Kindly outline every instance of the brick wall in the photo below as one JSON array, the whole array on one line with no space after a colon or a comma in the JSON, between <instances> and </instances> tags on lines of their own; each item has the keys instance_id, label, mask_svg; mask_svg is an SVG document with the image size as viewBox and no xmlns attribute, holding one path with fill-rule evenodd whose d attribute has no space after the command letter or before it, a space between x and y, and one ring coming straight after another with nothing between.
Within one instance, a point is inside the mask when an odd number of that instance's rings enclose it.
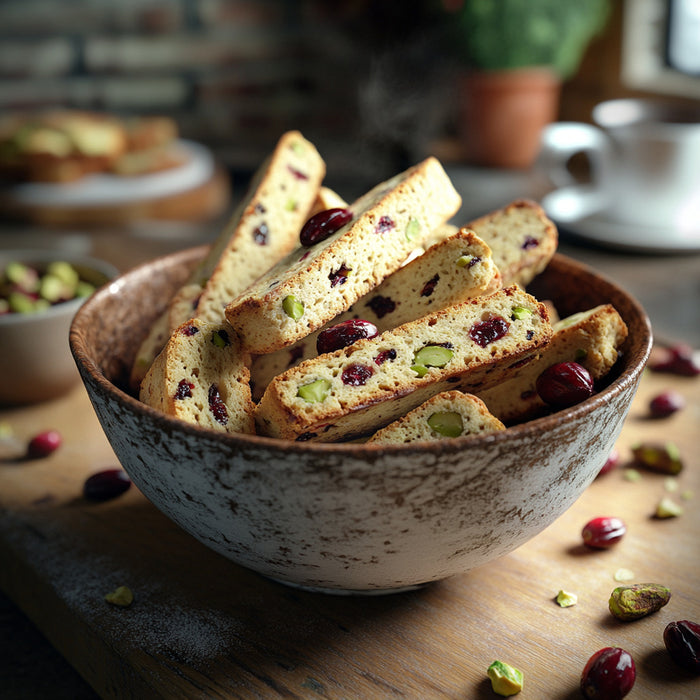
<instances>
[{"instance_id":1,"label":"brick wall","mask_svg":"<svg viewBox=\"0 0 700 700\"><path fill-rule=\"evenodd\" d=\"M285 129L298 128L315 142L328 162L331 185L333 176L372 184L408 161L416 159L425 140L440 128L440 113L435 109L436 73L426 71L426 54L434 54L420 17L377 0L4 0L0 1L0 111L61 105L122 113L167 114L176 118L183 136L208 144L229 167L245 171L255 167Z\"/></svg>"}]
</instances>

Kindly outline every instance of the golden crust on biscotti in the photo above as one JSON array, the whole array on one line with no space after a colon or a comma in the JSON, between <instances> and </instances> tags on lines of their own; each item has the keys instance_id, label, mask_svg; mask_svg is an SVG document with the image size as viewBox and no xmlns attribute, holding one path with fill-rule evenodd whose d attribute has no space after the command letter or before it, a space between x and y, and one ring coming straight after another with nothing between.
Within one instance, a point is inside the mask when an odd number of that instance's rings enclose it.
<instances>
[{"instance_id":1,"label":"golden crust on biscotti","mask_svg":"<svg viewBox=\"0 0 700 700\"><path fill-rule=\"evenodd\" d=\"M140 400L162 412L193 424L227 432L254 433L254 428L248 369L249 357L241 347L239 340L225 322L213 323L190 319L173 333L147 373L141 385Z\"/></svg>"},{"instance_id":2,"label":"golden crust on biscotti","mask_svg":"<svg viewBox=\"0 0 700 700\"><path fill-rule=\"evenodd\" d=\"M627 337L628 331L626 324L612 305L606 304L572 315L553 324L554 334L538 360L523 368L512 379L484 391L477 392L493 414L506 423L513 423L523 421L546 412L547 408L537 393L536 382L539 375L550 366L562 362L577 362L587 369L594 381L600 380L611 370Z\"/></svg>"},{"instance_id":3,"label":"golden crust on biscotti","mask_svg":"<svg viewBox=\"0 0 700 700\"><path fill-rule=\"evenodd\" d=\"M404 444L422 441L436 441L500 431L505 429L504 424L490 413L484 403L476 396L453 390L439 393L405 415L374 434L367 442L378 444Z\"/></svg>"},{"instance_id":4,"label":"golden crust on biscotti","mask_svg":"<svg viewBox=\"0 0 700 700\"><path fill-rule=\"evenodd\" d=\"M323 327L290 346L269 354L254 357L251 369L251 381L255 398L259 398L274 376L316 355L316 344L319 333L331 326L352 319L361 319L373 323L380 333L421 317L431 312L460 302L468 298L493 291L500 287L500 275L492 260L490 248L471 231L464 229L452 236L430 247L421 255L397 270L374 289Z\"/></svg>"},{"instance_id":5,"label":"golden crust on biscotti","mask_svg":"<svg viewBox=\"0 0 700 700\"><path fill-rule=\"evenodd\" d=\"M435 394L452 389L473 393L479 388L487 388L511 376L518 367L535 359L552 334L546 309L541 303L518 287L512 286L489 295L472 298L386 332L371 339L362 339L343 349L308 360L276 377L268 386L256 409L255 416L259 433L292 440L337 441L373 433L416 407Z\"/></svg>"},{"instance_id":6,"label":"golden crust on biscotti","mask_svg":"<svg viewBox=\"0 0 700 700\"><path fill-rule=\"evenodd\" d=\"M554 223L548 218L540 205L533 201L523 199L512 202L506 206L467 223L466 227L472 230L490 246L495 263L501 272L504 286L518 284L525 288L530 281L545 268L556 251L558 243L558 232Z\"/></svg>"},{"instance_id":7,"label":"golden crust on biscotti","mask_svg":"<svg viewBox=\"0 0 700 700\"><path fill-rule=\"evenodd\" d=\"M455 213L462 200L438 161L431 157L374 188L352 205L353 219L327 238L307 248L298 249L273 268L226 308L226 317L252 353L263 354L288 346L317 329L346 309L398 268L412 251L435 229Z\"/></svg>"}]
</instances>

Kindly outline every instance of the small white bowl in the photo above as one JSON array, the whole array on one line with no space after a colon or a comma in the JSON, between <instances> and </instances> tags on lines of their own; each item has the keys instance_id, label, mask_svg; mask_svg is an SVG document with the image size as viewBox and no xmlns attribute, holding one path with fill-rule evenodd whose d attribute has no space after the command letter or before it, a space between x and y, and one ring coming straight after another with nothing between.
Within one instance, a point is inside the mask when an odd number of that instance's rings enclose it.
<instances>
[{"instance_id":1,"label":"small white bowl","mask_svg":"<svg viewBox=\"0 0 700 700\"><path fill-rule=\"evenodd\" d=\"M84 302L86 298L78 298L54 305L44 311L32 314L12 313L0 315L0 405L18 405L35 403L58 397L68 391L80 379L71 355L68 342L70 325L77 310ZM100 287L118 275L118 269L102 260L58 251L36 250L0 250L0 269L13 260L41 269L55 260L63 260L74 266L84 280Z\"/></svg>"}]
</instances>

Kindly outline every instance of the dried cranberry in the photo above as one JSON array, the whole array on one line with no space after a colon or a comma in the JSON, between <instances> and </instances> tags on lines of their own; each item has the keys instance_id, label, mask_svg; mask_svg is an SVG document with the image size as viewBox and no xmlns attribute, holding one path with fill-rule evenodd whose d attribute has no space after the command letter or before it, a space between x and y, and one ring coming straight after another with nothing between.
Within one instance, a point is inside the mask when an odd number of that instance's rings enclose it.
<instances>
[{"instance_id":1,"label":"dried cranberry","mask_svg":"<svg viewBox=\"0 0 700 700\"><path fill-rule=\"evenodd\" d=\"M620 518L614 517L596 517L588 522L584 527L581 534L584 544L589 547L596 549L605 549L611 547L622 539L626 532L626 525Z\"/></svg>"},{"instance_id":2,"label":"dried cranberry","mask_svg":"<svg viewBox=\"0 0 700 700\"><path fill-rule=\"evenodd\" d=\"M316 346L319 354L330 352L346 347L363 338L372 338L376 336L378 332L377 327L373 324L365 320L357 319L351 319L337 324L319 333Z\"/></svg>"},{"instance_id":3,"label":"dried cranberry","mask_svg":"<svg viewBox=\"0 0 700 700\"><path fill-rule=\"evenodd\" d=\"M617 467L620 461L620 454L617 448L613 447L606 460L597 475L600 476L608 473Z\"/></svg>"},{"instance_id":4,"label":"dried cranberry","mask_svg":"<svg viewBox=\"0 0 700 700\"><path fill-rule=\"evenodd\" d=\"M392 348L392 349L381 351L374 359L375 364L379 366L388 360L391 361L395 360L397 356L396 350Z\"/></svg>"},{"instance_id":5,"label":"dried cranberry","mask_svg":"<svg viewBox=\"0 0 700 700\"><path fill-rule=\"evenodd\" d=\"M685 403L684 397L678 392L673 390L668 390L653 397L649 404L649 410L652 417L658 418L667 417L684 407Z\"/></svg>"},{"instance_id":6,"label":"dried cranberry","mask_svg":"<svg viewBox=\"0 0 700 700\"><path fill-rule=\"evenodd\" d=\"M536 389L541 399L547 404L555 408L565 408L576 404L592 395L594 391L593 381L587 369L578 363L572 362L564 362L555 364L546 369L536 380Z\"/></svg>"},{"instance_id":7,"label":"dried cranberry","mask_svg":"<svg viewBox=\"0 0 700 700\"><path fill-rule=\"evenodd\" d=\"M439 280L439 275L435 274L424 286L419 296L426 297L430 296L433 292Z\"/></svg>"},{"instance_id":8,"label":"dried cranberry","mask_svg":"<svg viewBox=\"0 0 700 700\"><path fill-rule=\"evenodd\" d=\"M620 700L629 693L635 683L636 675L636 670L634 662L630 654L621 648L607 647L598 651L590 657L583 670L580 685L583 696L592 700Z\"/></svg>"},{"instance_id":9,"label":"dried cranberry","mask_svg":"<svg viewBox=\"0 0 700 700\"><path fill-rule=\"evenodd\" d=\"M54 430L48 430L35 435L29 442L27 448L27 456L31 459L36 459L46 457L54 452L61 445L62 441L60 433Z\"/></svg>"},{"instance_id":10,"label":"dried cranberry","mask_svg":"<svg viewBox=\"0 0 700 700\"><path fill-rule=\"evenodd\" d=\"M482 348L506 335L509 329L509 325L507 321L499 316L493 316L486 320L475 323L469 331L469 338Z\"/></svg>"},{"instance_id":11,"label":"dried cranberry","mask_svg":"<svg viewBox=\"0 0 700 700\"><path fill-rule=\"evenodd\" d=\"M182 379L178 384L177 390L176 390L174 398L178 400L183 400L186 398L192 398L192 391L195 387L194 383L191 382L186 379Z\"/></svg>"},{"instance_id":12,"label":"dried cranberry","mask_svg":"<svg viewBox=\"0 0 700 700\"><path fill-rule=\"evenodd\" d=\"M268 241L269 230L267 225L263 221L253 232L253 241L259 245L266 245Z\"/></svg>"},{"instance_id":13,"label":"dried cranberry","mask_svg":"<svg viewBox=\"0 0 700 700\"><path fill-rule=\"evenodd\" d=\"M351 210L346 208L337 207L319 212L310 218L303 226L300 233L300 241L301 245L308 247L322 241L341 228L351 220L353 215Z\"/></svg>"},{"instance_id":14,"label":"dried cranberry","mask_svg":"<svg viewBox=\"0 0 700 700\"><path fill-rule=\"evenodd\" d=\"M307 180L310 178L306 174L290 165L287 166L289 171L296 179L301 180Z\"/></svg>"},{"instance_id":15,"label":"dried cranberry","mask_svg":"<svg viewBox=\"0 0 700 700\"><path fill-rule=\"evenodd\" d=\"M396 309L396 303L389 297L380 295L376 295L366 303L372 310L378 319L383 318L386 314L391 313Z\"/></svg>"},{"instance_id":16,"label":"dried cranberry","mask_svg":"<svg viewBox=\"0 0 700 700\"><path fill-rule=\"evenodd\" d=\"M339 284L344 284L347 280L348 275L351 270L344 265L346 264L342 264L340 268L335 271L330 273L328 277L331 282L331 289Z\"/></svg>"},{"instance_id":17,"label":"dried cranberry","mask_svg":"<svg viewBox=\"0 0 700 700\"><path fill-rule=\"evenodd\" d=\"M208 394L208 400L209 408L216 421L222 425L226 425L228 421L228 412L226 406L221 398L217 384L213 384L209 387Z\"/></svg>"},{"instance_id":18,"label":"dried cranberry","mask_svg":"<svg viewBox=\"0 0 700 700\"><path fill-rule=\"evenodd\" d=\"M525 238L523 243L521 247L524 250L528 250L539 246L539 241L533 237L528 235Z\"/></svg>"},{"instance_id":19,"label":"dried cranberry","mask_svg":"<svg viewBox=\"0 0 700 700\"><path fill-rule=\"evenodd\" d=\"M101 471L90 476L84 483L83 490L83 494L86 499L96 501L104 501L117 497L129 489L131 485L131 481L128 475L121 469L115 468Z\"/></svg>"},{"instance_id":20,"label":"dried cranberry","mask_svg":"<svg viewBox=\"0 0 700 700\"><path fill-rule=\"evenodd\" d=\"M199 332L199 328L194 325L190 324L186 326L185 326L181 329L181 333L186 336L193 336L197 333Z\"/></svg>"},{"instance_id":21,"label":"dried cranberry","mask_svg":"<svg viewBox=\"0 0 700 700\"><path fill-rule=\"evenodd\" d=\"M661 358L649 364L650 370L658 372L664 372L672 374L691 377L700 374L700 364L693 349L688 344L677 344L664 349Z\"/></svg>"},{"instance_id":22,"label":"dried cranberry","mask_svg":"<svg viewBox=\"0 0 700 700\"><path fill-rule=\"evenodd\" d=\"M375 228L375 233L382 234L395 228L395 222L388 216L384 214L379 220Z\"/></svg>"},{"instance_id":23,"label":"dried cranberry","mask_svg":"<svg viewBox=\"0 0 700 700\"><path fill-rule=\"evenodd\" d=\"M680 666L696 674L700 673L700 624L686 620L670 622L663 631L663 638L666 648L674 661Z\"/></svg>"},{"instance_id":24,"label":"dried cranberry","mask_svg":"<svg viewBox=\"0 0 700 700\"><path fill-rule=\"evenodd\" d=\"M360 364L350 364L342 371L341 378L343 384L353 386L363 386L374 373L374 368Z\"/></svg>"}]
</instances>

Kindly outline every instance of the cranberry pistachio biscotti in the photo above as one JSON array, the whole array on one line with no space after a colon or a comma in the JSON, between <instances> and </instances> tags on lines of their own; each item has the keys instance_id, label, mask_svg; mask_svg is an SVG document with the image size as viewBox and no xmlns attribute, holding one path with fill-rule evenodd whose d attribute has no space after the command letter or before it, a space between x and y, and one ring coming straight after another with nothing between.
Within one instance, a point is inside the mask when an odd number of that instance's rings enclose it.
<instances>
[{"instance_id":1,"label":"cranberry pistachio biscotti","mask_svg":"<svg viewBox=\"0 0 700 700\"><path fill-rule=\"evenodd\" d=\"M504 430L504 424L490 413L484 403L478 397L458 391L447 391L436 395L401 418L375 433L367 442L381 444L401 444L422 441L433 441L482 434Z\"/></svg>"},{"instance_id":2,"label":"cranberry pistachio biscotti","mask_svg":"<svg viewBox=\"0 0 700 700\"><path fill-rule=\"evenodd\" d=\"M477 393L493 414L506 423L514 423L530 419L546 411L547 407L539 396L536 387L537 379L542 372L552 365L563 362L577 362L587 369L594 381L599 380L609 372L617 360L621 348L628 334L627 326L615 308L608 303L573 315L553 324L554 334L549 343L542 351L540 358L522 369L511 379L501 384Z\"/></svg>"},{"instance_id":3,"label":"cranberry pistachio biscotti","mask_svg":"<svg viewBox=\"0 0 700 700\"><path fill-rule=\"evenodd\" d=\"M175 330L145 376L140 391L140 400L164 413L201 426L228 432L254 433L253 412L249 383L248 356L241 347L238 339L225 322L213 323L191 319Z\"/></svg>"},{"instance_id":4,"label":"cranberry pistachio biscotti","mask_svg":"<svg viewBox=\"0 0 700 700\"><path fill-rule=\"evenodd\" d=\"M224 318L224 306L296 246L300 229L319 194L319 189L326 172L325 163L314 146L297 131L289 131L280 138L273 152L257 171L243 200L205 258L191 274L181 294L176 294L170 308L163 313L167 318L168 331L164 338L163 326L166 322L160 319L138 351L131 376L131 385L136 388L171 331L193 316L213 323Z\"/></svg>"},{"instance_id":5,"label":"cranberry pistachio biscotti","mask_svg":"<svg viewBox=\"0 0 700 700\"><path fill-rule=\"evenodd\" d=\"M373 433L412 410L434 395L450 389L471 393L480 388L487 388L512 376L519 367L534 360L553 334L546 307L515 285L489 295L472 298L386 332L371 339L362 339L345 348L310 359L276 377L267 388L254 412L259 433L281 438L332 442Z\"/></svg>"},{"instance_id":6,"label":"cranberry pistachio biscotti","mask_svg":"<svg viewBox=\"0 0 700 700\"><path fill-rule=\"evenodd\" d=\"M294 251L226 307L226 317L252 354L265 354L292 344L320 327L346 309L398 268L412 251L433 231L456 212L462 201L438 160L431 157L374 188L346 209L328 210L332 212L342 212L347 222L338 229L326 227L325 232L334 230L330 235L305 241L308 245ZM325 231L319 224L318 232Z\"/></svg>"},{"instance_id":7,"label":"cranberry pistachio biscotti","mask_svg":"<svg viewBox=\"0 0 700 700\"><path fill-rule=\"evenodd\" d=\"M417 319L431 312L460 302L468 298L494 291L500 287L500 275L492 260L490 248L472 232L464 229L451 237L430 247L421 255L391 274L381 284L319 330L289 346L273 353L254 357L251 369L251 379L254 396L258 399L274 376L318 354L318 338L338 323L358 319L370 322L379 333Z\"/></svg>"}]
</instances>

